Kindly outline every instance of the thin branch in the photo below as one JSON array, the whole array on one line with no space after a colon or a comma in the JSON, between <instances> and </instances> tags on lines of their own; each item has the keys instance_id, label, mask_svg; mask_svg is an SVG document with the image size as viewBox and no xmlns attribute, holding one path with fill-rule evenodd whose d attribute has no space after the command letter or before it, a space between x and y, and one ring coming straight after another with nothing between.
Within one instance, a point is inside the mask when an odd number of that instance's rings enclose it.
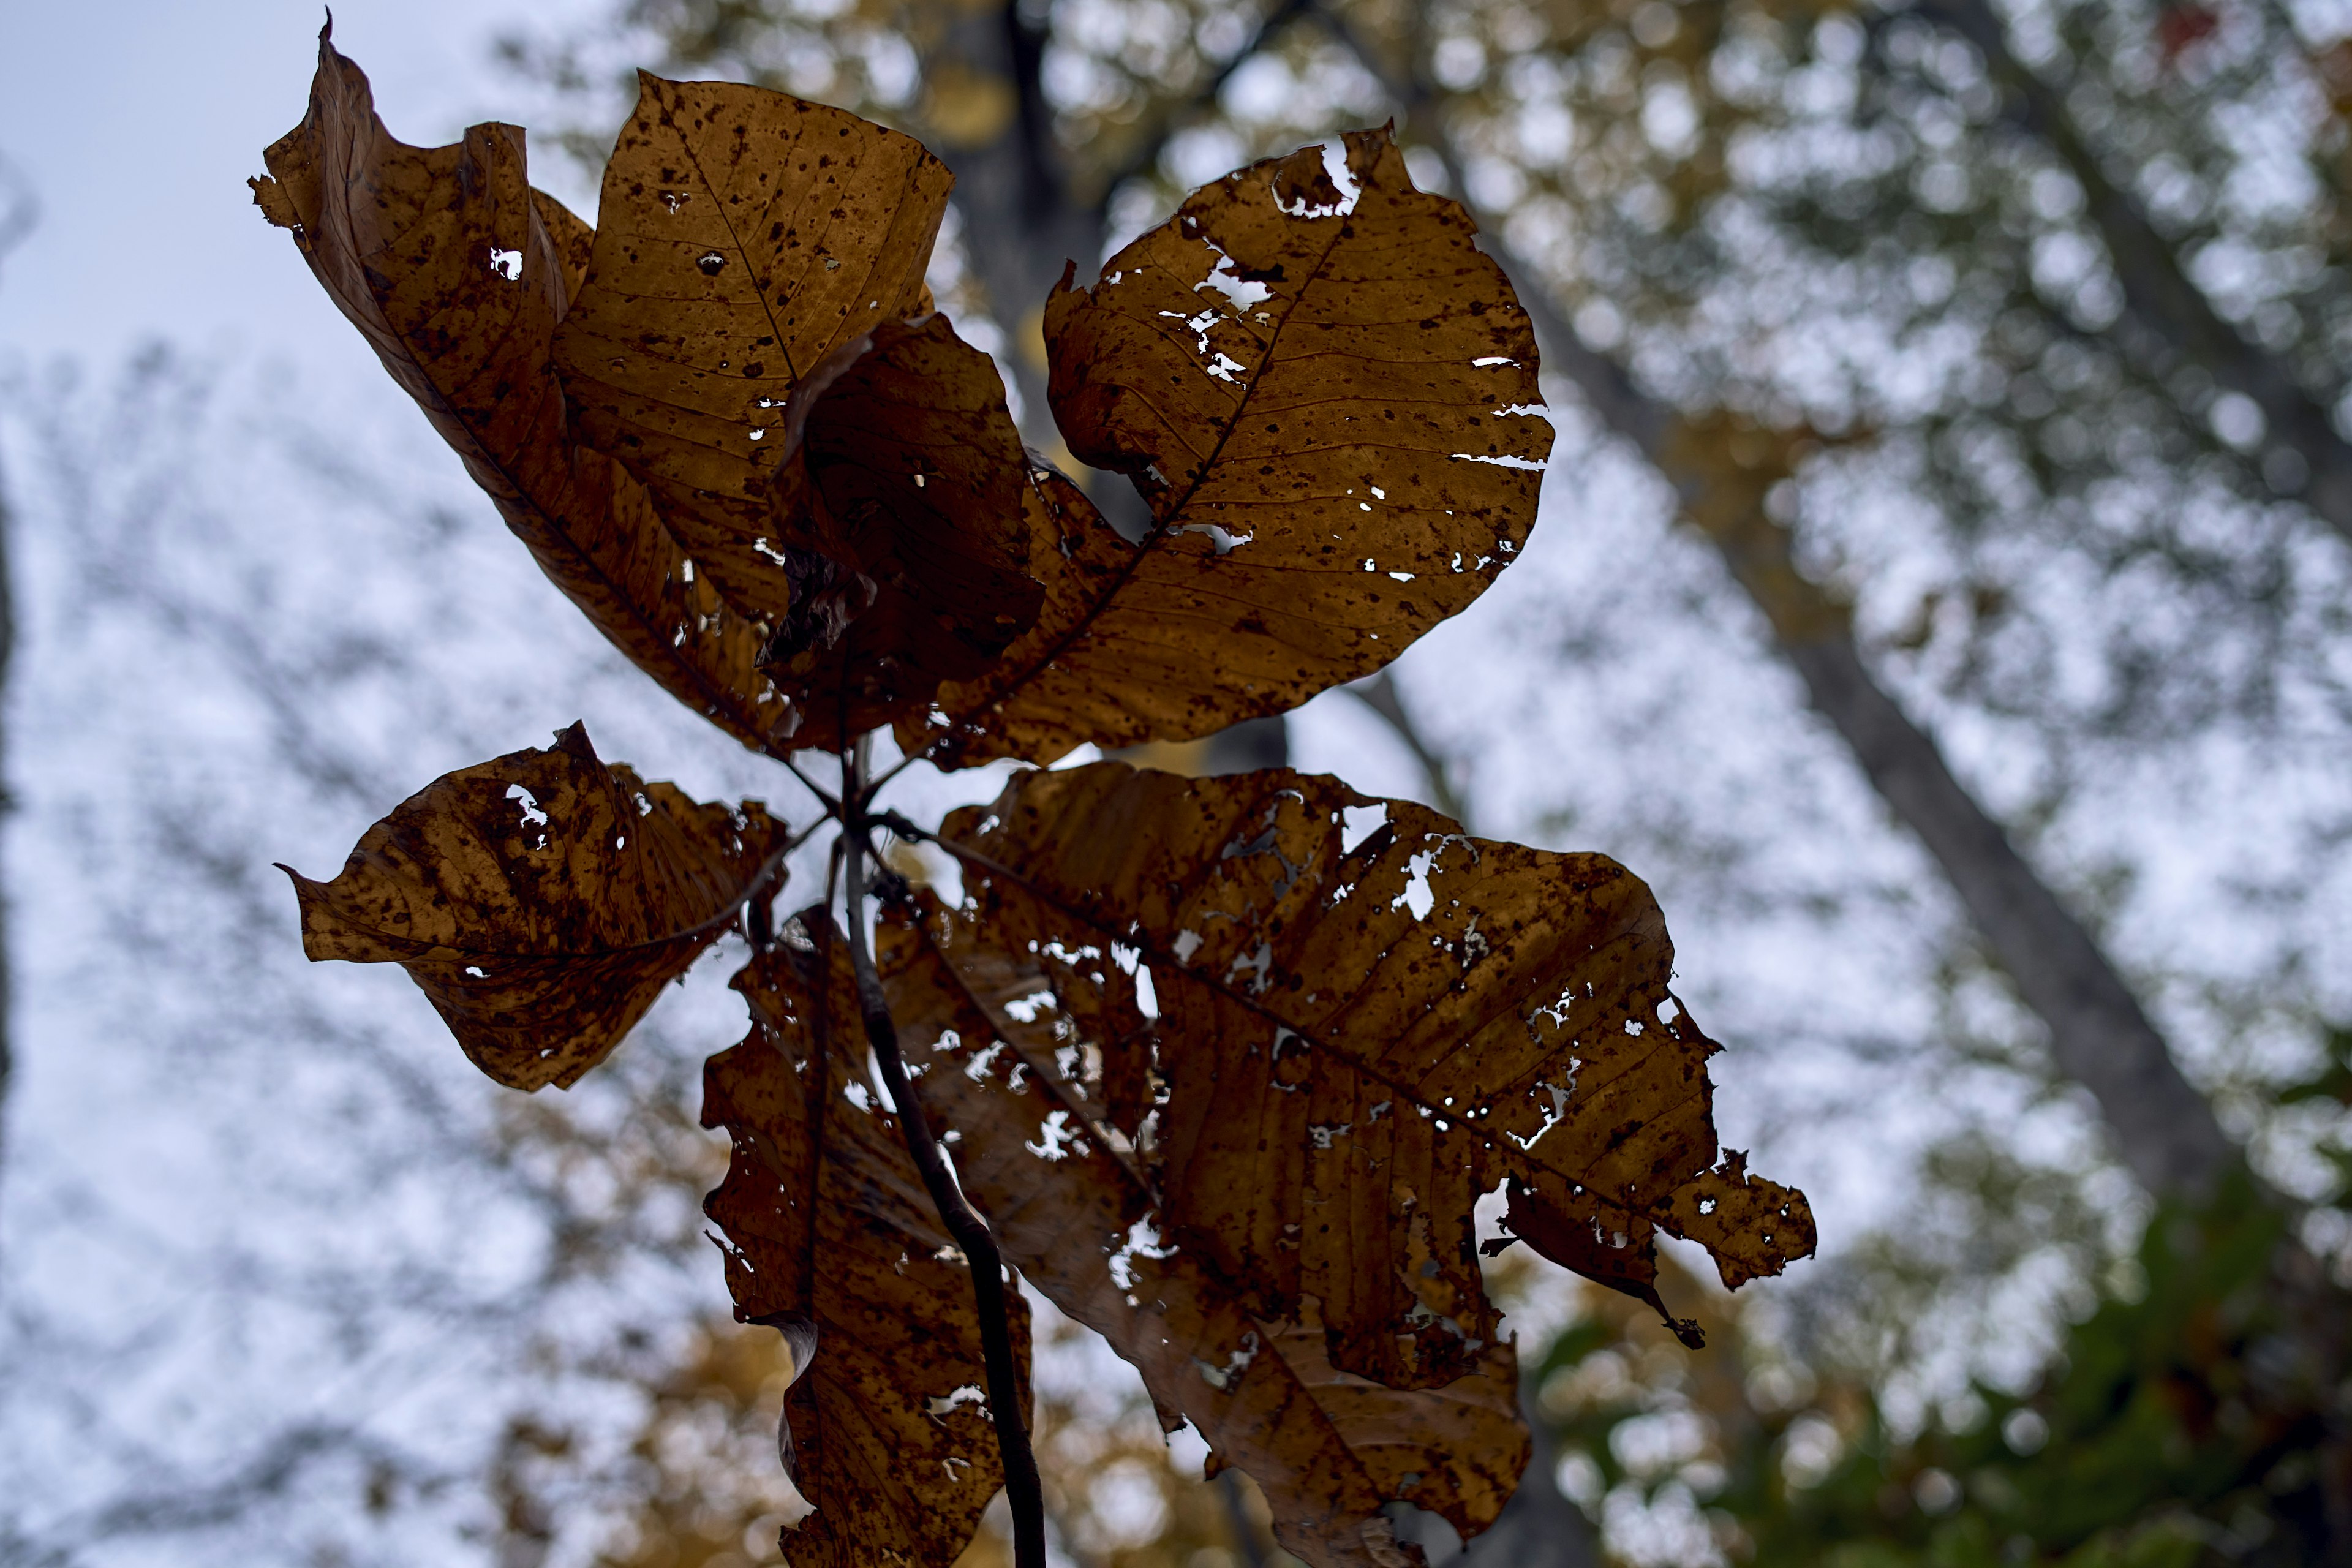
<instances>
[{"instance_id":1,"label":"thin branch","mask_svg":"<svg viewBox=\"0 0 2352 1568\"><path fill-rule=\"evenodd\" d=\"M2180 357L2205 370L2220 386L2247 395L2262 408L2273 441L2291 447L2308 466L2305 500L2318 518L2352 541L2352 445L2337 431L2325 401L2306 385L2290 363L2256 344L2228 321L2189 275L2178 254L2125 185L2113 178L2069 110L2061 92L2011 51L2006 22L1989 0L1921 0L1911 12L1957 35L1979 49L1994 81L2006 90L2012 121L2063 163L2084 192L2086 216L2105 244L2129 314Z\"/></svg>"},{"instance_id":2,"label":"thin branch","mask_svg":"<svg viewBox=\"0 0 2352 1568\"><path fill-rule=\"evenodd\" d=\"M841 801L833 794L825 790L804 773L789 752L772 752L794 777L817 798L824 807L829 816L837 816L841 814Z\"/></svg>"},{"instance_id":3,"label":"thin branch","mask_svg":"<svg viewBox=\"0 0 2352 1568\"><path fill-rule=\"evenodd\" d=\"M929 760L927 752L919 750L905 755L895 764L867 784L854 798L861 812L868 808L873 801L887 785L918 762Z\"/></svg>"},{"instance_id":4,"label":"thin branch","mask_svg":"<svg viewBox=\"0 0 2352 1568\"><path fill-rule=\"evenodd\" d=\"M1467 807L1452 784L1450 763L1426 742L1404 705L1391 668L1383 668L1373 676L1341 688L1382 720L1405 746L1423 772L1434 807L1466 829L1471 824Z\"/></svg>"},{"instance_id":5,"label":"thin branch","mask_svg":"<svg viewBox=\"0 0 2352 1568\"><path fill-rule=\"evenodd\" d=\"M864 1026L897 1114L903 1139L945 1227L964 1253L972 1276L989 1382L989 1407L995 1426L1012 1516L1015 1568L1046 1568L1044 1498L1040 1476L1023 1415L1020 1382L1013 1348L1004 1267L993 1235L956 1183L906 1071L894 1021L879 980L865 931L865 821L847 823L839 841L844 846L848 938ZM844 791L855 799L864 791L870 739L861 736L850 759Z\"/></svg>"},{"instance_id":6,"label":"thin branch","mask_svg":"<svg viewBox=\"0 0 2352 1568\"><path fill-rule=\"evenodd\" d=\"M1097 211L1105 209L1121 184L1151 173L1178 132L1215 102L1234 73L1270 45L1285 27L1312 12L1315 0L1283 0L1265 16L1247 43L1220 66L1182 101L1161 111L1149 132L1113 167L1102 173L1092 202Z\"/></svg>"}]
</instances>

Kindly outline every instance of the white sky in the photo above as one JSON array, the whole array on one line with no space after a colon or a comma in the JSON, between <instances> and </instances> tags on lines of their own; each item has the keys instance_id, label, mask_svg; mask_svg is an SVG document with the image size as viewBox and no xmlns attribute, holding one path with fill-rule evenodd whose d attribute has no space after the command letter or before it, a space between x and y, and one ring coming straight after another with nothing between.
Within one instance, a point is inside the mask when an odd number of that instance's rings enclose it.
<instances>
[{"instance_id":1,"label":"white sky","mask_svg":"<svg viewBox=\"0 0 2352 1568\"><path fill-rule=\"evenodd\" d=\"M362 341L341 322L284 237L261 221L244 182L262 170L261 151L303 116L322 13L314 0L73 0L65 4L0 4L0 152L32 179L43 205L41 227L0 264L0 356L14 351L38 363L68 352L105 365L135 342L163 335L199 350L246 349L328 374L374 368ZM514 117L522 93L488 58L491 38L527 19L542 26L598 9L590 0L341 0L336 8L335 41L370 73L386 123L405 141L442 143L475 120Z\"/></svg>"}]
</instances>

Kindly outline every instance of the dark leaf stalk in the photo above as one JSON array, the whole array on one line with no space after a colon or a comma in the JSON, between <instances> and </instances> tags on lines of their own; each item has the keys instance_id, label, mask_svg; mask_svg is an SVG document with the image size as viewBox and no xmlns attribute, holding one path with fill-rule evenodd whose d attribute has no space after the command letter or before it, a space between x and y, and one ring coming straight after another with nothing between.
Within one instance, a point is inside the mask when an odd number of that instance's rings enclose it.
<instances>
[{"instance_id":1,"label":"dark leaf stalk","mask_svg":"<svg viewBox=\"0 0 2352 1568\"><path fill-rule=\"evenodd\" d=\"M972 1276L989 1384L989 1406L1002 1456L1006 1498L1012 1512L1015 1568L1045 1568L1045 1510L1040 1474L1024 1420L1006 1295L1005 1270L994 1235L961 1190L907 1074L894 1019L879 980L865 928L866 817L861 810L845 820L841 839L846 877L846 926L864 1027L893 1104L905 1143L947 1231L964 1254ZM844 795L852 802L866 799L869 739L859 739L845 771Z\"/></svg>"}]
</instances>

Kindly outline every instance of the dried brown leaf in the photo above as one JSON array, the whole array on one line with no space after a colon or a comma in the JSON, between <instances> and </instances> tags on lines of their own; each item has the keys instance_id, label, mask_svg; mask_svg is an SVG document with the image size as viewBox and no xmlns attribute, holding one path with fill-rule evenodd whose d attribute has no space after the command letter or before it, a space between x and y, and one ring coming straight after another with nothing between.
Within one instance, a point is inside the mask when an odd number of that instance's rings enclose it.
<instances>
[{"instance_id":1,"label":"dried brown leaf","mask_svg":"<svg viewBox=\"0 0 2352 1568\"><path fill-rule=\"evenodd\" d=\"M1353 196L1338 190L1318 148L1253 165L1195 194L1172 218L1114 256L1092 289L1059 289L1045 309L1054 410L1072 450L1087 462L1135 476L1158 521L1140 546L1127 546L1070 496L1060 532L1085 540L1060 584L1056 557L1037 557L1048 609L992 671L941 691L937 723L900 734L958 763L1012 755L1049 762L1086 741L1108 746L1200 736L1243 719L1284 710L1328 686L1370 673L1477 595L1526 542L1551 434L1540 415L1533 331L1506 278L1473 244L1474 223L1455 203L1415 191L1391 136L1371 131L1345 138Z\"/></svg>"},{"instance_id":2,"label":"dried brown leaf","mask_svg":"<svg viewBox=\"0 0 2352 1568\"><path fill-rule=\"evenodd\" d=\"M1084 1062L1102 1118L1142 1150L1171 1234L1186 1235L1265 1320L1297 1320L1306 1297L1318 1300L1335 1364L1392 1386L1423 1386L1456 1376L1496 1331L1475 1256L1474 1203L1506 1179L1591 1196L1644 1258L1653 1220L1704 1241L1745 1278L1811 1250L1811 1222L1799 1195L1771 1187L1780 1204L1718 1202L1698 1221L1709 1187L1683 1196L1717 1161L1706 1060L1716 1049L1669 993L1673 950L1649 889L1612 860L1475 839L1424 807L1363 798L1331 779L1281 771L1194 780L1106 764L1016 775L992 807L956 813L942 832L966 854L967 918L981 931L961 960L976 994L1019 998L990 967L1011 962L1040 976L1019 1016L991 1008L999 1033L1048 1026ZM1141 1051L1158 1088L1147 1126L1115 1103ZM1118 973L1122 954L1150 978L1156 1018Z\"/></svg>"},{"instance_id":3,"label":"dried brown leaf","mask_svg":"<svg viewBox=\"0 0 2352 1568\"><path fill-rule=\"evenodd\" d=\"M1516 1238L1547 1259L1649 1305L1685 1345L1699 1349L1706 1343L1702 1328L1695 1321L1674 1318L1656 1289L1660 1269L1655 1243L1656 1222L1647 1214L1633 1212L1603 1200L1598 1193L1548 1172L1509 1184L1508 1206L1503 1222L1507 1235L1482 1245L1487 1256L1498 1255Z\"/></svg>"},{"instance_id":4,"label":"dried brown leaf","mask_svg":"<svg viewBox=\"0 0 2352 1568\"><path fill-rule=\"evenodd\" d=\"M993 1427L985 1408L983 1353L970 1272L944 1236L893 1117L873 1109L847 944L822 909L803 912L788 941L753 960L733 982L753 1008L751 1036L707 1064L704 1125L728 1129L734 1148L728 1176L705 1205L726 1234L728 1283L740 1320L776 1324L797 1344L814 1343L785 1402L787 1467L814 1512L784 1538L795 1568L861 1568L879 1563L947 1568L967 1543L1003 1478ZM1029 1351L1027 1311L1016 1294L1011 1298L1014 1352L1025 1384Z\"/></svg>"},{"instance_id":5,"label":"dried brown leaf","mask_svg":"<svg viewBox=\"0 0 2352 1568\"><path fill-rule=\"evenodd\" d=\"M472 127L459 143L427 150L396 142L375 116L366 77L322 36L307 119L265 154L272 177L255 181L257 201L272 222L289 227L318 279L455 450L548 575L606 637L676 697L747 744L762 749L790 712L756 666L772 616L790 601L781 579L772 598L757 603L722 595L706 574L699 579L649 492L610 458L574 439L550 357L553 334L581 281L579 268L591 242L587 226L528 184L523 132L496 122Z\"/></svg>"},{"instance_id":6,"label":"dried brown leaf","mask_svg":"<svg viewBox=\"0 0 2352 1568\"><path fill-rule=\"evenodd\" d=\"M946 316L934 314L918 321L886 323L846 345L804 380L783 422L783 466L772 490L773 521L764 525L785 550L825 562L831 569L786 615L767 651L769 674L809 715L794 744L837 747L856 734L926 710L941 679L973 677L1034 620L1044 590L1025 574L1034 524L1027 462L992 359L958 338Z\"/></svg>"},{"instance_id":7,"label":"dried brown leaf","mask_svg":"<svg viewBox=\"0 0 2352 1568\"><path fill-rule=\"evenodd\" d=\"M1749 1279L1778 1274L1793 1258L1810 1255L1817 1238L1809 1205L1801 1193L1747 1173L1744 1151L1725 1151L1719 1167L1698 1175L1675 1192L1659 1223L1671 1233L1704 1246L1715 1258L1723 1285L1734 1290Z\"/></svg>"},{"instance_id":8,"label":"dried brown leaf","mask_svg":"<svg viewBox=\"0 0 2352 1568\"><path fill-rule=\"evenodd\" d=\"M640 72L640 99L604 170L595 243L585 282L555 337L555 357L583 431L665 499L697 558L751 552L782 456L780 426L799 382L836 351L870 331L928 308L923 279L953 177L919 142L843 111L765 89L727 82L672 82Z\"/></svg>"},{"instance_id":9,"label":"dried brown leaf","mask_svg":"<svg viewBox=\"0 0 2352 1568\"><path fill-rule=\"evenodd\" d=\"M1515 1406L1515 1356L1509 1344L1486 1343L1461 1375L1433 1389L1392 1390L1332 1366L1315 1298L1301 1298L1290 1321L1267 1321L1209 1251L1173 1236L1155 1246L1159 1201L1122 1142L1090 1127L1087 1097L1064 1076L1048 1040L998 1027L1045 979L1031 961L977 945L971 923L929 903L919 916L887 915L881 934L886 982L927 1110L958 1129L957 1168L965 1189L988 1215L1009 1260L1066 1313L1097 1330L1139 1371L1166 1423L1188 1419L1212 1446L1211 1470L1234 1464L1259 1481L1282 1544L1320 1568L1400 1568L1412 1560L1381 1510L1401 1500L1440 1512L1467 1534L1491 1524L1516 1485L1529 1451Z\"/></svg>"},{"instance_id":10,"label":"dried brown leaf","mask_svg":"<svg viewBox=\"0 0 2352 1568\"><path fill-rule=\"evenodd\" d=\"M306 954L314 961L398 962L434 1003L471 1059L493 1079L514 1088L568 1087L617 1045L668 981L681 975L726 926L751 889L781 878L785 831L755 802L735 809L696 803L667 783L642 783L629 768L598 760L582 725L572 725L547 750L528 749L440 777L369 830L331 883L306 879L288 868L300 903Z\"/></svg>"}]
</instances>

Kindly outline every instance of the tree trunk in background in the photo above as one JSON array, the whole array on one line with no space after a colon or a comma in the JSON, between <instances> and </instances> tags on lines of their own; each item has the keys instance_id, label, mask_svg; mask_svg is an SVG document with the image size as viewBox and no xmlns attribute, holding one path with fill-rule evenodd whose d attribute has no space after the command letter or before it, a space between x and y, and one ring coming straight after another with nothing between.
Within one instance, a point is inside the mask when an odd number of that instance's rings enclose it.
<instances>
[{"instance_id":1,"label":"tree trunk in background","mask_svg":"<svg viewBox=\"0 0 2352 1568\"><path fill-rule=\"evenodd\" d=\"M2060 1073L2092 1093L2118 1155L2149 1192L2160 1196L2205 1194L2238 1156L2205 1098L2184 1079L2168 1046L2091 933L2064 906L1948 767L1933 738L1913 722L1874 678L1854 639L1847 606L1797 571L1788 533L1765 510L1766 494L1787 469L1768 454L1745 485L1728 484L1717 454L1745 434L1729 421L1695 422L1641 393L1616 363L1586 348L1538 289L1524 293L1546 342L1548 363L1573 382L1612 431L1633 443L1675 488L1685 515L1716 544L1731 574L1764 615L1780 649L1804 679L1810 701L1836 729L1879 795L1937 861L1990 949L2050 1034L2053 1061ZM1491 237L1487 245L1521 279L1534 277Z\"/></svg>"},{"instance_id":2,"label":"tree trunk in background","mask_svg":"<svg viewBox=\"0 0 2352 1568\"><path fill-rule=\"evenodd\" d=\"M2145 345L2122 340L2158 376L2187 364L2202 368L2220 387L2250 397L2264 414L2273 449L2290 451L2305 466L2305 500L2320 518L2352 541L2352 447L2337 430L2329 411L2284 359L2246 340L2187 275L2175 250L2123 186L2110 177L2068 113L2062 94L2016 57L2009 46L2006 26L1988 0L1922 0L1910 13L1961 37L1982 55L1990 76L2006 95L2011 120L2052 152L2083 186L2088 217L2100 235L2124 296L2126 319L2147 341Z\"/></svg>"},{"instance_id":3,"label":"tree trunk in background","mask_svg":"<svg viewBox=\"0 0 2352 1568\"><path fill-rule=\"evenodd\" d=\"M14 518L6 489L5 470L0 470L0 835L15 811L7 742L9 683L16 638L12 565ZM4 1168L7 1148L5 1120L13 1086L14 1053L13 969L10 939L8 883L5 874L5 858L0 857L0 1168Z\"/></svg>"},{"instance_id":4,"label":"tree trunk in background","mask_svg":"<svg viewBox=\"0 0 2352 1568\"><path fill-rule=\"evenodd\" d=\"M1087 284L1105 244L1101 205L1073 200L1069 173L1055 141L1040 76L1046 36L1021 17L1018 5L959 7L935 58L925 62L927 81L954 83L967 105L948 132L934 137L934 146L957 177L952 200L965 225L964 256L982 285L1004 333L1030 439L1041 447L1053 443L1042 335L1043 305L1070 260L1076 260Z\"/></svg>"},{"instance_id":5,"label":"tree trunk in background","mask_svg":"<svg viewBox=\"0 0 2352 1568\"><path fill-rule=\"evenodd\" d=\"M1843 737L1874 789L1933 856L2024 1003L2045 1023L2057 1071L2092 1093L2118 1156L2153 1194L2189 1196L2208 1192L2239 1154L2098 943L2016 849L2002 828L1952 774L1937 746L1874 680L1853 637L1848 607L1795 568L1789 533L1766 512L1766 496L1793 464L1790 437L1723 416L1695 419L1642 392L1618 363L1589 348L1484 214L1481 244L1513 276L1543 343L1546 367L1573 382L1608 428L1633 444L1674 485L1685 514L1717 548L1731 574L1765 616L1780 647L1803 678L1811 702ZM1424 82L1400 74L1328 11L1327 20L1405 109L1416 130L1442 153L1455 193L1467 193L1458 155L1438 121L1434 95Z\"/></svg>"},{"instance_id":6,"label":"tree trunk in background","mask_svg":"<svg viewBox=\"0 0 2352 1568\"><path fill-rule=\"evenodd\" d=\"M1459 1561L1459 1568L1600 1568L1603 1558L1594 1525L1581 1508L1559 1489L1556 1469L1561 1458L1548 1422L1530 1418L1531 1451L1528 1468L1521 1484L1493 1525L1472 1541ZM1522 1411L1538 1410L1538 1385L1523 1366L1519 1391ZM1446 1568L1433 1559L1432 1568Z\"/></svg>"},{"instance_id":7,"label":"tree trunk in background","mask_svg":"<svg viewBox=\"0 0 2352 1568\"><path fill-rule=\"evenodd\" d=\"M13 521L5 469L0 469L0 836L16 809L6 747L9 683L16 637L12 574ZM0 859L0 1169L5 1169L7 1144L5 1120L15 1068L12 952L9 942L8 889L4 859ZM30 182L4 156L0 156L0 259L30 236L40 216L40 204Z\"/></svg>"},{"instance_id":8,"label":"tree trunk in background","mask_svg":"<svg viewBox=\"0 0 2352 1568\"><path fill-rule=\"evenodd\" d=\"M966 262L978 276L1003 331L1022 404L1024 437L1069 468L1112 525L1131 542L1142 539L1153 522L1148 507L1127 477L1087 468L1066 453L1051 414L1042 325L1045 302L1073 263L1076 286L1092 286L1106 247L1106 203L1121 183L1153 167L1189 110L1180 110L1151 128L1125 163L1097 177L1092 189L1080 191L1056 142L1041 73L1050 31L1024 18L1020 5L982 2L960 10L925 66L926 81L953 83L967 110L931 142L958 179L951 197L964 224ZM1206 755L1184 764L1184 771L1228 773L1287 763L1286 729L1280 715L1247 721L1205 739ZM1191 107L1212 104L1231 71L1308 8L1305 0L1280 0L1243 48L1198 89Z\"/></svg>"}]
</instances>

